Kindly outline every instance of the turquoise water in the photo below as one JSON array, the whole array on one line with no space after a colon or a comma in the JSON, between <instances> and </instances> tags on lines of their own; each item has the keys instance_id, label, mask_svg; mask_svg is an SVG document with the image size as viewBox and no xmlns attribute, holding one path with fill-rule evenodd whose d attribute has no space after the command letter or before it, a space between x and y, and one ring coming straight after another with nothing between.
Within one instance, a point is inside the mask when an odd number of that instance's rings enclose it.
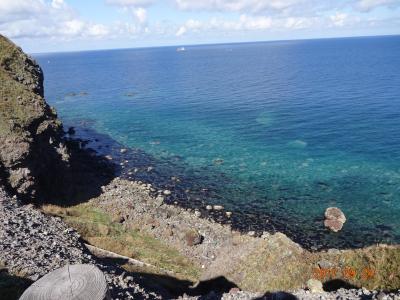
<instances>
[{"instance_id":1,"label":"turquoise water","mask_svg":"<svg viewBox=\"0 0 400 300\"><path fill-rule=\"evenodd\" d=\"M81 128L87 127L141 153L140 157L132 155L125 171L141 166L136 176L140 177L150 160L154 169L147 177L186 193L175 193L181 201L221 204L237 213L232 222L243 230L282 230L297 241L312 247L350 247L382 242L400 242L400 37L360 38L200 46L188 47L186 52L178 52L172 47L161 48L46 54L36 56L45 73L45 86L47 101L56 108L65 124ZM348 220L340 234L333 234L323 228L323 213L328 206L339 206L345 213ZM170 176L180 177L181 182L171 181Z\"/></svg>"}]
</instances>

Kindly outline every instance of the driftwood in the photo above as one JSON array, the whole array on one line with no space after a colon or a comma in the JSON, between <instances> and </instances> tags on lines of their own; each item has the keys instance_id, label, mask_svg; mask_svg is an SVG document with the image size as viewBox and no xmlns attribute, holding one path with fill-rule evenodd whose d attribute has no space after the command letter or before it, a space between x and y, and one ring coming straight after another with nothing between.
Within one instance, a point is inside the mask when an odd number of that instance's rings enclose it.
<instances>
[{"instance_id":1,"label":"driftwood","mask_svg":"<svg viewBox=\"0 0 400 300\"><path fill-rule=\"evenodd\" d=\"M56 299L75 300L81 299L102 300L107 300L111 299L109 295L106 280L102 272L95 265L85 265L68 265L62 268L56 270L44 276L29 287L23 294L19 300L52 300Z\"/></svg>"},{"instance_id":2,"label":"driftwood","mask_svg":"<svg viewBox=\"0 0 400 300\"><path fill-rule=\"evenodd\" d=\"M87 244L85 244L85 245L89 251L93 254L98 257L108 258L121 259L125 260L128 263L135 266L142 267L148 267L157 269L161 271L166 274L175 276L176 275L172 272L161 268L157 268L157 267L151 264L147 263L125 256L116 253L103 249Z\"/></svg>"},{"instance_id":3,"label":"driftwood","mask_svg":"<svg viewBox=\"0 0 400 300\"><path fill-rule=\"evenodd\" d=\"M85 244L85 245L90 252L95 255L99 257L112 258L117 259L121 259L126 260L127 263L141 267L156 267L152 265L138 260L133 259L129 257L118 254L107 250L103 249L87 244Z\"/></svg>"}]
</instances>

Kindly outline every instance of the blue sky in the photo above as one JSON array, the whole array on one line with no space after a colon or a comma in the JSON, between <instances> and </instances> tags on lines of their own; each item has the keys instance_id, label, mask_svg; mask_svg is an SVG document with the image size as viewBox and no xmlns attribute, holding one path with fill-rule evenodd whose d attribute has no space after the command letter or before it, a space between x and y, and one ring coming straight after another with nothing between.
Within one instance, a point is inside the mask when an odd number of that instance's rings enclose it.
<instances>
[{"instance_id":1,"label":"blue sky","mask_svg":"<svg viewBox=\"0 0 400 300\"><path fill-rule=\"evenodd\" d=\"M374 35L400 34L400 0L222 0L38 0L0 0L0 32L12 39L29 52L77 51L81 50L119 48L237 42L262 41L288 39L321 38Z\"/></svg>"}]
</instances>

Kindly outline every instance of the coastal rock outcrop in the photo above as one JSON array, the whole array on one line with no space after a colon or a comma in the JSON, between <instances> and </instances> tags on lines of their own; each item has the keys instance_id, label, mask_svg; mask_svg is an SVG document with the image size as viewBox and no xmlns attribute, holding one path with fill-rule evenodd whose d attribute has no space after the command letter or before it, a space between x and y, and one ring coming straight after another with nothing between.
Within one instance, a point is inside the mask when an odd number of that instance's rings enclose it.
<instances>
[{"instance_id":1,"label":"coastal rock outcrop","mask_svg":"<svg viewBox=\"0 0 400 300\"><path fill-rule=\"evenodd\" d=\"M0 176L5 183L14 193L26 199L34 199L40 190L56 186L57 180L57 170L67 164L69 157L67 149L62 140L62 125L58 120L55 111L45 102L43 90L43 74L40 67L18 47L6 38L0 35L0 163Z\"/></svg>"}]
</instances>

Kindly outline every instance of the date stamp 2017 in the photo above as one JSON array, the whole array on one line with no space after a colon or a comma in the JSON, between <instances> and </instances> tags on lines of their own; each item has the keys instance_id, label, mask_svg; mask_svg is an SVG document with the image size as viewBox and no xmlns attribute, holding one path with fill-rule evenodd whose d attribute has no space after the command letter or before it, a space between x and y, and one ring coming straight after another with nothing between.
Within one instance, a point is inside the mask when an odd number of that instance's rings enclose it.
<instances>
[{"instance_id":1,"label":"date stamp 2017","mask_svg":"<svg viewBox=\"0 0 400 300\"><path fill-rule=\"evenodd\" d=\"M314 278L324 281L330 279L339 278L343 278L349 280L358 278L364 280L370 280L374 278L375 274L375 270L372 268L366 267L360 270L358 270L352 267L347 266L342 268L313 268L313 274Z\"/></svg>"}]
</instances>

